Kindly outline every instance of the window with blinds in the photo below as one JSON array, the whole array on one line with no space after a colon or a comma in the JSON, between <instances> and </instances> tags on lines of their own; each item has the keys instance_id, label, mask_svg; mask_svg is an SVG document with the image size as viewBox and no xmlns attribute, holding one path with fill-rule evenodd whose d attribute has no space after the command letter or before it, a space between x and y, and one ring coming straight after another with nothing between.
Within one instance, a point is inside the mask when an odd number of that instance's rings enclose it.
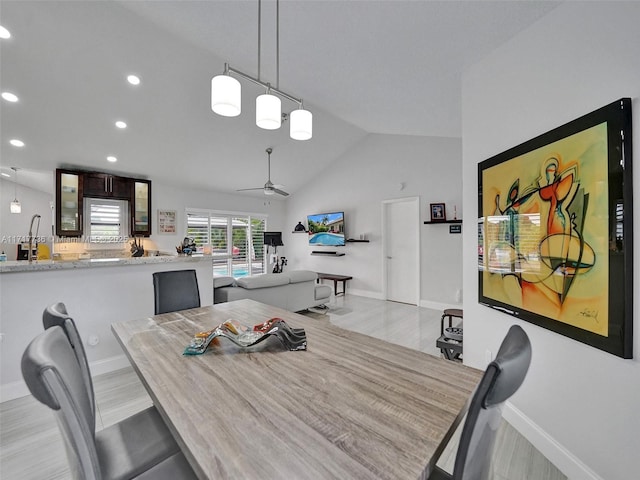
<instances>
[{"instance_id":1,"label":"window with blinds","mask_svg":"<svg viewBox=\"0 0 640 480\"><path fill-rule=\"evenodd\" d=\"M128 203L123 200L100 199L94 198L85 198L85 230L89 244L106 246L106 244L121 244L128 241Z\"/></svg>"},{"instance_id":2,"label":"window with blinds","mask_svg":"<svg viewBox=\"0 0 640 480\"><path fill-rule=\"evenodd\" d=\"M266 218L247 215L228 214L210 211L187 210L187 236L194 239L197 249L200 254L210 247L213 257L213 268L216 275L232 276L236 278L264 273L266 267L263 243L263 233L266 228Z\"/></svg>"}]
</instances>

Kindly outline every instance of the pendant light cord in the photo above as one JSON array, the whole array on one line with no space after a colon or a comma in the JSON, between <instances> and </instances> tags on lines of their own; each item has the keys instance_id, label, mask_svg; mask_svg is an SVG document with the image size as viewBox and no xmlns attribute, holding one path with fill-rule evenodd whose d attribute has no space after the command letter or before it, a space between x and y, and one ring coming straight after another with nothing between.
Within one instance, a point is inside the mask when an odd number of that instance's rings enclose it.
<instances>
[{"instance_id":1,"label":"pendant light cord","mask_svg":"<svg viewBox=\"0 0 640 480\"><path fill-rule=\"evenodd\" d=\"M259 81L261 78L261 0L258 0L258 69L257 67L258 75L257 77Z\"/></svg>"},{"instance_id":2,"label":"pendant light cord","mask_svg":"<svg viewBox=\"0 0 640 480\"><path fill-rule=\"evenodd\" d=\"M279 31L279 0L276 0L276 88L280 89L279 88Z\"/></svg>"}]
</instances>

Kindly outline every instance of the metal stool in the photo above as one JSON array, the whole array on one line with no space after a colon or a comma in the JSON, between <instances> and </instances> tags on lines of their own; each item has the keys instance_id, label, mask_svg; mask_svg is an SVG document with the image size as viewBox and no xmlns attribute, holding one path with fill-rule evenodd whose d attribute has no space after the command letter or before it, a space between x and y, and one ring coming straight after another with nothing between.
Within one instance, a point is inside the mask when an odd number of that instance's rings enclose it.
<instances>
[{"instance_id":1,"label":"metal stool","mask_svg":"<svg viewBox=\"0 0 640 480\"><path fill-rule=\"evenodd\" d=\"M444 323L445 317L448 317L449 325L450 329L452 326L452 321L453 317L463 319L463 309L445 309L441 318L441 335L445 334L444 333Z\"/></svg>"},{"instance_id":2,"label":"metal stool","mask_svg":"<svg viewBox=\"0 0 640 480\"><path fill-rule=\"evenodd\" d=\"M444 357L449 360L461 360L462 351L463 351L462 329L452 328L452 318L463 318L463 309L445 309L441 318L441 335L437 340L436 345L441 351ZM444 322L447 316L449 321L449 326L447 329L447 335L445 335Z\"/></svg>"}]
</instances>

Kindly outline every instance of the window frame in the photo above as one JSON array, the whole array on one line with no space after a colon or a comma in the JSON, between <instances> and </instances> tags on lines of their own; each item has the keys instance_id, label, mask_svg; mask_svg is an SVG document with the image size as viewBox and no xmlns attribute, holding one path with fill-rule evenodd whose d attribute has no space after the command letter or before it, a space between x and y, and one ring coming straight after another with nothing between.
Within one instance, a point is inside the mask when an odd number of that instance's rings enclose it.
<instances>
[{"instance_id":1,"label":"window frame","mask_svg":"<svg viewBox=\"0 0 640 480\"><path fill-rule=\"evenodd\" d=\"M267 258L267 253L263 243L263 238L259 239L263 247L261 258L262 270L259 272L254 271L253 263L251 259L251 255L248 251L244 252L248 272L244 275L234 276L233 234L234 228L234 221L239 219L246 222L247 234L247 238L254 238L253 220L261 221L262 227L262 232L267 231L268 218L268 214L246 212L226 211L197 208L185 208L184 225L185 237L192 237L189 233L189 216L205 216L208 218L207 231L206 235L208 243L205 245L197 246L196 253L207 253L207 249L212 253L214 274L216 274L216 270L220 271L219 266L221 261L226 262L226 271L225 275L237 278L265 273L268 267ZM226 233L225 237L226 249L224 253L218 252L217 254L213 248L211 232L214 219L226 218Z\"/></svg>"},{"instance_id":2,"label":"window frame","mask_svg":"<svg viewBox=\"0 0 640 480\"><path fill-rule=\"evenodd\" d=\"M85 197L83 204L84 223L83 227L85 234L85 245L88 250L102 250L121 249L127 246L129 239L129 223L130 219L129 204L128 200L90 197ZM91 209L92 205L117 205L120 209L119 215L120 215L119 231L117 234L101 237L97 240L93 240L92 229L92 220Z\"/></svg>"}]
</instances>

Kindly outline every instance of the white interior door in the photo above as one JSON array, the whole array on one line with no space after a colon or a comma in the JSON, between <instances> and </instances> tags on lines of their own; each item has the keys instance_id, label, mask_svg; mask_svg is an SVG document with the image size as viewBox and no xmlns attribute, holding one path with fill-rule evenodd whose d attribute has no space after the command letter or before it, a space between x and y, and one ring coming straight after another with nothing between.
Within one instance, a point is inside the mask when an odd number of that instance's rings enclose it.
<instances>
[{"instance_id":1,"label":"white interior door","mask_svg":"<svg viewBox=\"0 0 640 480\"><path fill-rule=\"evenodd\" d=\"M384 263L386 267L386 300L418 305L420 294L420 287L419 216L419 198L414 198L385 201L383 205L383 222L385 234Z\"/></svg>"}]
</instances>

